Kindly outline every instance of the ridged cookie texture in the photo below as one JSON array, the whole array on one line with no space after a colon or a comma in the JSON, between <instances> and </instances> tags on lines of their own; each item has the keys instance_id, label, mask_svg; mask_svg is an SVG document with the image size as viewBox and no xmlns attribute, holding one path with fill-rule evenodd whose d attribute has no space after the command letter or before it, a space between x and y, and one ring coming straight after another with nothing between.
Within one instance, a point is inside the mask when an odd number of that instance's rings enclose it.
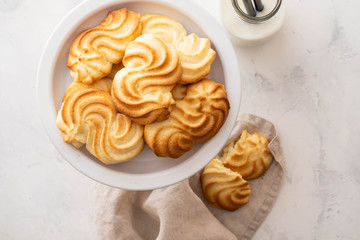
<instances>
[{"instance_id":1,"label":"ridged cookie texture","mask_svg":"<svg viewBox=\"0 0 360 240\"><path fill-rule=\"evenodd\" d=\"M241 175L226 168L223 164L219 159L215 158L205 167L203 172L201 175L201 179L202 189L205 197L209 204L215 207L228 210L233 211L237 209L248 202L251 191L250 187L247 181L244 180Z\"/></svg>"},{"instance_id":2,"label":"ridged cookie texture","mask_svg":"<svg viewBox=\"0 0 360 240\"><path fill-rule=\"evenodd\" d=\"M241 135L240 139L238 141L231 143L225 147L223 155L221 159L226 167L241 174L244 179L252 179L257 178L264 174L267 168L269 167L273 160L273 156L267 146L269 142L269 140L258 133L250 134L245 130L244 130Z\"/></svg>"},{"instance_id":3,"label":"ridged cookie texture","mask_svg":"<svg viewBox=\"0 0 360 240\"><path fill-rule=\"evenodd\" d=\"M143 130L143 126L137 124L133 122L126 116L117 112L113 106L110 94L111 84L111 80L104 78L91 85L73 81L68 88L63 99L62 106L57 115L56 123L61 132L64 142L70 143L79 148L85 144L89 152L105 164L113 164L129 160L141 152L144 147Z\"/></svg>"},{"instance_id":4,"label":"ridged cookie texture","mask_svg":"<svg viewBox=\"0 0 360 240\"><path fill-rule=\"evenodd\" d=\"M140 14L124 8L118 10L109 12L107 16L99 25L81 32L74 40L70 48L69 56L67 61L67 65L74 80L89 84L106 76L112 71L112 65L120 63L123 57L125 48L128 43L132 41L141 34Z\"/></svg>"},{"instance_id":5,"label":"ridged cookie texture","mask_svg":"<svg viewBox=\"0 0 360 240\"><path fill-rule=\"evenodd\" d=\"M130 117L135 122L144 125L155 122L169 107L175 103L171 93L172 90L180 78L182 69L179 60L177 51L175 47L151 34L143 34L132 42L128 44L123 61L124 67L115 76L112 87L112 97L114 105L118 111Z\"/></svg>"},{"instance_id":6,"label":"ridged cookie texture","mask_svg":"<svg viewBox=\"0 0 360 240\"><path fill-rule=\"evenodd\" d=\"M142 33L150 33L174 45L178 51L183 70L180 82L178 83L184 84L193 83L198 81L205 77L210 73L211 65L216 56L216 52L211 47L210 40L206 38L200 38L194 33L188 35L184 27L179 22L172 18L166 16L153 14L147 14L141 16Z\"/></svg>"},{"instance_id":7,"label":"ridged cookie texture","mask_svg":"<svg viewBox=\"0 0 360 240\"><path fill-rule=\"evenodd\" d=\"M166 16L154 14L145 14L141 16L141 26L143 34L152 34L159 38L168 42L176 46L180 43L187 34L187 33L183 25L174 19Z\"/></svg>"},{"instance_id":8,"label":"ridged cookie texture","mask_svg":"<svg viewBox=\"0 0 360 240\"><path fill-rule=\"evenodd\" d=\"M206 141L215 136L226 120L230 106L229 104L224 86L209 79L204 79L196 83L188 84L186 94L183 99L177 100L175 105L171 107L168 119L164 121L155 123L145 126L144 133L145 141L147 144L157 156L164 157L178 158L193 147L195 143Z\"/></svg>"},{"instance_id":9,"label":"ridged cookie texture","mask_svg":"<svg viewBox=\"0 0 360 240\"><path fill-rule=\"evenodd\" d=\"M210 40L206 38L202 38L198 37L194 32L184 38L178 45L179 56L182 65L183 71L181 79L178 83L185 84L192 83L196 82L205 77L210 73L212 63L215 59L216 53L211 47Z\"/></svg>"},{"instance_id":10,"label":"ridged cookie texture","mask_svg":"<svg viewBox=\"0 0 360 240\"><path fill-rule=\"evenodd\" d=\"M201 142L206 141L213 137L220 129L226 120L230 106L224 86L209 79L204 79L198 82L188 85L185 97L182 100L176 101L176 105L171 110L170 117L174 119L184 126L189 134L194 138L196 142Z\"/></svg>"}]
</instances>

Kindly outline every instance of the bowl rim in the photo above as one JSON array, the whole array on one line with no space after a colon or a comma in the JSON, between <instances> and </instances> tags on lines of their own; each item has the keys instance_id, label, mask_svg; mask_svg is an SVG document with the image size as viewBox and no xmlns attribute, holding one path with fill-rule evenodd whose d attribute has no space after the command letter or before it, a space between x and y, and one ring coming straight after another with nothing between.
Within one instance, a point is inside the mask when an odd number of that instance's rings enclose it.
<instances>
[{"instance_id":1,"label":"bowl rim","mask_svg":"<svg viewBox=\"0 0 360 240\"><path fill-rule=\"evenodd\" d=\"M159 188L171 185L184 180L195 174L203 168L221 149L226 142L235 124L239 112L241 97L241 81L237 58L233 47L224 30L218 22L210 14L193 2L188 0L177 1L165 0L85 0L78 5L65 15L51 34L46 43L41 55L37 71L36 84L36 89L38 112L47 136L60 154L67 162L80 172L98 182L117 188L132 190L147 190ZM146 174L146 177L139 175L135 177L131 174L125 173L120 174L123 181L119 181L113 182L114 178L119 177L119 173L109 169L110 171L100 171L94 164L90 165L85 169L76 161L76 157L69 159L66 151L56 144L56 140L61 135L56 126L54 119L57 114L54 104L55 99L52 94L53 84L52 78L59 53L68 38L82 21L96 12L118 5L137 2L155 3L164 5L175 9L189 17L198 24L210 39L212 44L217 50L217 57L220 57L224 74L225 86L231 106L227 119L217 135L207 142L211 151L209 159L205 160L201 158L202 151L198 151L190 157L200 160L194 162L195 167L182 173L183 165L175 172L164 171L148 174ZM224 64L224 59L231 59ZM230 81L231 78L236 80Z\"/></svg>"}]
</instances>

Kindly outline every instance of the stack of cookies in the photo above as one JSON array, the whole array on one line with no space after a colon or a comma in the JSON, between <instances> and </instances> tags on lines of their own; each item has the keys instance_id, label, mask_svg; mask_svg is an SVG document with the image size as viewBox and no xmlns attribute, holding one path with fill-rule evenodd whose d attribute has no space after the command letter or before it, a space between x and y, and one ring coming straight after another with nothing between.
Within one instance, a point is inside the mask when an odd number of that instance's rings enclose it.
<instances>
[{"instance_id":1,"label":"stack of cookies","mask_svg":"<svg viewBox=\"0 0 360 240\"><path fill-rule=\"evenodd\" d=\"M109 13L99 25L81 32L75 39L71 45L67 62L73 81L66 91L56 122L64 141L72 144L78 148L85 145L89 152L106 164L112 164L130 160L142 151L146 143L158 157L178 158L191 149L194 144L208 140L215 136L226 120L230 107L224 86L206 78L217 53L211 48L209 39L198 37L194 32L188 35L184 27L178 21L166 16L151 14L142 15L129 9L123 8Z\"/></svg>"}]
</instances>

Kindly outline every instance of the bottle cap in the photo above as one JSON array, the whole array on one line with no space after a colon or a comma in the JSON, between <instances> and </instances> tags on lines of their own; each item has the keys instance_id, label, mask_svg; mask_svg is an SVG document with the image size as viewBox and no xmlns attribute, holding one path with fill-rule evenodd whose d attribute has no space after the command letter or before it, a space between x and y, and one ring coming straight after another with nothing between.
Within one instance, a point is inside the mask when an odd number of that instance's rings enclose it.
<instances>
[{"instance_id":1,"label":"bottle cap","mask_svg":"<svg viewBox=\"0 0 360 240\"><path fill-rule=\"evenodd\" d=\"M243 10L240 6L238 0L231 0L232 2L233 7L238 16L244 21L253 24L263 23L271 19L278 11L279 10L282 3L282 0L277 0L275 7L267 14L263 16L256 16L257 14L256 13L263 10L264 6L261 0L253 0L255 1L247 0L242 0L245 9Z\"/></svg>"}]
</instances>

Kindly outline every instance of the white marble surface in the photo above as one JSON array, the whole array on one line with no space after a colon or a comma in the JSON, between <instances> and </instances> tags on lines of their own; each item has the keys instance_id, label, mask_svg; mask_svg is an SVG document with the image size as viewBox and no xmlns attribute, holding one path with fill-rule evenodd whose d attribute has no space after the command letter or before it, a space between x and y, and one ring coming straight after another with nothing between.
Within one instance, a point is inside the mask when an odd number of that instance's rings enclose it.
<instances>
[{"instance_id":1,"label":"white marble surface","mask_svg":"<svg viewBox=\"0 0 360 240\"><path fill-rule=\"evenodd\" d=\"M285 1L286 11L286 22L279 34L271 41L259 47L244 49L236 49L242 74L243 92L241 111L255 113L272 121L278 128L282 139L286 163L286 176L278 199L268 217L253 239L360 239L360 126L360 33L359 20L360 2L355 0L343 1L339 0L327 1L300 0L296 1ZM94 226L93 199L93 181L79 173L61 158L48 140L36 111L35 79L37 65L44 45L51 32L64 15L81 0L11 0L0 0L0 62L0 104L1 110L0 129L0 239L97 239ZM220 21L219 1L211 0L195 1L202 5Z\"/></svg>"}]
</instances>

